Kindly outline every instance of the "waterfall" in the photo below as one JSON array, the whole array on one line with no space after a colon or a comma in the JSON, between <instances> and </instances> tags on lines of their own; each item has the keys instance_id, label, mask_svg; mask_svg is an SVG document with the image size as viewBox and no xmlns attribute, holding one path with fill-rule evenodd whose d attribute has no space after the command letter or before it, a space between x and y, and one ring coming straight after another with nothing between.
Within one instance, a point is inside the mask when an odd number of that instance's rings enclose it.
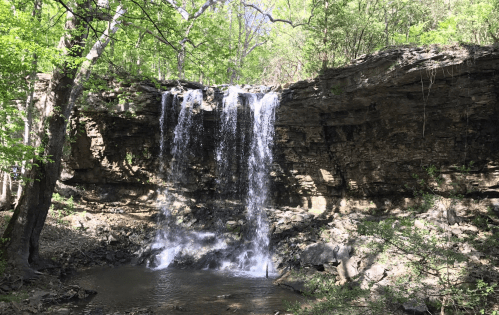
<instances>
[{"instance_id":1,"label":"waterfall","mask_svg":"<svg viewBox=\"0 0 499 315\"><path fill-rule=\"evenodd\" d=\"M168 267L176 256L180 253L187 255L194 255L204 243L209 243L216 249L224 248L224 244L214 239L214 233L199 233L185 230L178 225L173 214L182 208L185 198L182 194L188 181L188 169L189 163L194 158L198 149L202 147L200 136L203 132L202 122L203 122L201 107L203 99L202 90L190 90L184 93L177 124L174 130L174 137L171 148L171 156L170 171L167 177L168 187L161 195L160 205L162 213L161 225L150 249L160 251L152 265L159 269ZM162 113L160 117L160 125L163 131L164 125L168 92L163 94L162 103ZM171 106L177 106L175 94ZM164 133L161 133L161 140L163 140ZM160 144L160 151L164 150ZM163 157L161 151L159 157Z\"/></svg>"},{"instance_id":2,"label":"waterfall","mask_svg":"<svg viewBox=\"0 0 499 315\"><path fill-rule=\"evenodd\" d=\"M158 230L152 249L158 251L153 266L164 268L171 264L177 257L188 255L198 258L200 249L210 258L204 260L205 266L241 270L247 272L254 276L264 276L267 268L270 272L274 270L270 256L269 246L270 242L268 222L265 209L268 205L269 175L272 163L272 152L274 133L275 111L279 103L276 93L248 93L238 87L230 87L224 95L219 112L214 156L216 161L216 190L215 223L218 233L190 231L181 227L175 219L175 214L183 207L189 185L194 185L189 173L202 145L201 136L203 132L202 107L203 95L201 90L190 90L184 93L171 145L171 153L170 171L167 177L167 189L162 195L162 225ZM235 242L233 238L224 234L224 216L233 204L244 205L246 212L246 223L243 228L244 238L239 242ZM160 119L161 139L159 158L164 160L165 123L168 113L167 104L172 97L172 105L175 109L177 96L171 92L163 93ZM245 106L249 122L238 120L238 105Z\"/></svg>"},{"instance_id":3,"label":"waterfall","mask_svg":"<svg viewBox=\"0 0 499 315\"><path fill-rule=\"evenodd\" d=\"M245 92L238 87L231 86L224 95L222 102L222 107L220 113L219 125L217 138L218 142L215 153L216 163L216 180L218 200L215 212L216 217L217 233L224 232L225 228L222 218L223 214L228 205L228 201L234 198L235 189L237 189L235 180L234 180L237 160L236 148L237 134L237 126L238 104L239 94Z\"/></svg>"},{"instance_id":4,"label":"waterfall","mask_svg":"<svg viewBox=\"0 0 499 315\"><path fill-rule=\"evenodd\" d=\"M161 108L161 113L159 121L160 131L160 150L159 154L160 168L160 174L163 173L164 169L164 161L163 157L164 153L165 131L166 126L165 121L167 114L167 106L168 100L171 96L173 94L170 91L162 93Z\"/></svg>"},{"instance_id":5,"label":"waterfall","mask_svg":"<svg viewBox=\"0 0 499 315\"><path fill-rule=\"evenodd\" d=\"M273 267L270 257L269 246L270 241L269 236L269 230L267 218L265 211L267 205L269 184L269 175L273 158L272 151L274 135L275 110L279 103L276 93L267 93L259 100L256 94L250 95L250 99L249 104L251 108L253 116L253 121L252 136L248 161L248 189L246 201L248 228L248 238L250 241L251 247L240 255L240 267L247 269L258 274L264 274L267 268L272 271Z\"/></svg>"},{"instance_id":6,"label":"waterfall","mask_svg":"<svg viewBox=\"0 0 499 315\"><path fill-rule=\"evenodd\" d=\"M171 93L170 91L162 93L161 109L161 113L159 121L160 123L160 149L159 158L161 163L163 159L164 150L164 146L165 136L164 137L165 131L165 121L166 111L167 101L169 97L170 95L171 97Z\"/></svg>"},{"instance_id":7,"label":"waterfall","mask_svg":"<svg viewBox=\"0 0 499 315\"><path fill-rule=\"evenodd\" d=\"M189 90L184 94L184 98L182 102L177 124L174 131L174 138L171 152L172 156L171 169L171 180L178 190L181 190L180 183L187 183L186 177L187 177L186 171L189 161L195 157L196 150L202 147L199 136L202 135L203 126L202 123L202 112L200 109L203 99L203 95L201 90ZM195 113L200 113L200 114L195 124L194 119Z\"/></svg>"}]
</instances>

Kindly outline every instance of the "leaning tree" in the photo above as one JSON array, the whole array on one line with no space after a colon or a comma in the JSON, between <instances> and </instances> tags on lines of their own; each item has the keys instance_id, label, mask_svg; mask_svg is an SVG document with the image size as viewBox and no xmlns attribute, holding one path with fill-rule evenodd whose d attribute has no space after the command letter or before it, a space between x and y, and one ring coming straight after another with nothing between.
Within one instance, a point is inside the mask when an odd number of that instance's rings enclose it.
<instances>
[{"instance_id":1,"label":"leaning tree","mask_svg":"<svg viewBox=\"0 0 499 315\"><path fill-rule=\"evenodd\" d=\"M78 0L69 2L55 0L67 10L67 16L64 31L59 43L60 58L62 61L55 67L42 105L45 111L50 113L45 119L45 131L40 139L44 150L34 162L32 167L26 174L28 180L3 236L2 253L11 265L22 273L25 278L33 277L36 270L44 267L45 261L39 256L39 238L46 219L60 170L62 154L68 120L77 99L82 92L84 83L89 77L93 66L101 56L112 37L120 28L137 28L175 49L150 17L146 9L134 0L130 0L130 6L136 5L143 11L144 19L152 25L151 30L126 18L126 2L122 1L113 11L107 1ZM188 20L196 19L219 0L209 0L198 6L194 6L189 10L172 0L163 1L180 14L183 19ZM101 34L91 48L82 63L74 62L81 59L90 33ZM94 19L108 20L108 24L104 31L100 31L91 23Z\"/></svg>"}]
</instances>

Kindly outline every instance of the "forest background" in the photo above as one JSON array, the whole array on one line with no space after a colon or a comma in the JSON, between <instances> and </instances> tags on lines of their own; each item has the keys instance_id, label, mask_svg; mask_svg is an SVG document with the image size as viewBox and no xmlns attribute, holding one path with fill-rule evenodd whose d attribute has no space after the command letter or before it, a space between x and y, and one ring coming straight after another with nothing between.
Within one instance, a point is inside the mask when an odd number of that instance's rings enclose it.
<instances>
[{"instance_id":1,"label":"forest background","mask_svg":"<svg viewBox=\"0 0 499 315\"><path fill-rule=\"evenodd\" d=\"M315 77L327 68L344 66L360 56L395 45L466 44L486 45L499 44L499 0L246 0L207 0L109 0L0 0L0 178L1 184L0 207L9 207L13 195L21 196L24 186L28 199L18 198L19 209L2 240L8 257L12 258L14 251L19 258L18 263L27 266L37 260L37 235L41 229L55 184L54 174L58 174L67 121L76 99L99 85L92 77L124 76L157 81L168 79L184 79L205 84L254 84L277 85ZM38 73L53 73L49 89L52 105L44 114L33 109L33 92ZM17 193L11 191L13 181L21 181ZM24 214L26 219L20 228L14 226ZM16 246L10 236L20 239ZM35 124L41 125L40 131L32 128Z\"/></svg>"}]
</instances>

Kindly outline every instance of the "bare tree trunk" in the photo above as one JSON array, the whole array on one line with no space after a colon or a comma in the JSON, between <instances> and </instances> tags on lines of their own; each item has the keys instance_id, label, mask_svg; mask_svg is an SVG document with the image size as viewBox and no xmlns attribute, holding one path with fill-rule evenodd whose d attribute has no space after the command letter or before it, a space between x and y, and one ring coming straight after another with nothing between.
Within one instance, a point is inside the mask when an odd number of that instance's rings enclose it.
<instances>
[{"instance_id":1,"label":"bare tree trunk","mask_svg":"<svg viewBox=\"0 0 499 315\"><path fill-rule=\"evenodd\" d=\"M185 43L182 43L181 41L181 46L177 54L177 64L178 78L180 79L184 79L184 67L185 49Z\"/></svg>"},{"instance_id":2,"label":"bare tree trunk","mask_svg":"<svg viewBox=\"0 0 499 315\"><path fill-rule=\"evenodd\" d=\"M1 175L2 188L0 198L0 209L6 209L4 210L10 209L12 199L11 192L11 181L10 174L7 172L3 172L2 177Z\"/></svg>"},{"instance_id":3,"label":"bare tree trunk","mask_svg":"<svg viewBox=\"0 0 499 315\"><path fill-rule=\"evenodd\" d=\"M388 15L387 8L384 9L384 15L385 27L384 31L385 33L385 47L388 47L389 45L389 40L388 23L388 18L387 13Z\"/></svg>"},{"instance_id":4,"label":"bare tree trunk","mask_svg":"<svg viewBox=\"0 0 499 315\"><path fill-rule=\"evenodd\" d=\"M327 26L328 20L328 16L327 11L329 4L328 0L327 2L326 0L324 4L326 14L325 15L325 24L323 41L324 49L322 60L322 65L321 70L326 70L328 65L328 51L327 47L328 39L328 24Z\"/></svg>"},{"instance_id":5,"label":"bare tree trunk","mask_svg":"<svg viewBox=\"0 0 499 315\"><path fill-rule=\"evenodd\" d=\"M185 60L186 49L186 45L189 40L188 36L189 36L191 29L194 25L194 21L193 20L186 30L184 36L184 38L179 42L180 48L177 53L177 65L178 75L179 79L184 79L185 77L185 72L184 68Z\"/></svg>"},{"instance_id":6,"label":"bare tree trunk","mask_svg":"<svg viewBox=\"0 0 499 315\"><path fill-rule=\"evenodd\" d=\"M92 66L101 55L110 40L109 35L115 33L118 29L116 20L126 12L119 7L113 22L113 26L105 32L92 48L78 71L69 62L54 71L47 93L48 98L54 110L48 120L48 130L44 140L45 145L44 156L50 157L50 161L39 160L30 172L32 180L26 187L12 218L4 234L9 240L3 248L9 262L24 272L24 276L32 277L33 271L30 267L35 268L42 266L42 262L39 256L39 237L47 215L55 185L59 175L67 122L72 109L83 88L83 84L89 77ZM88 30L76 32L79 28L87 26L77 16L84 16L84 13L90 2L75 7L75 15L69 13L65 28L66 34L61 40L60 45L72 53L71 57L81 57L83 49L75 49L75 47L83 47Z\"/></svg>"},{"instance_id":7,"label":"bare tree trunk","mask_svg":"<svg viewBox=\"0 0 499 315\"><path fill-rule=\"evenodd\" d=\"M24 130L24 144L28 146L31 145L31 132L32 128L34 97L35 83L37 71L37 65L38 57L35 52L33 55L33 68L30 74L29 79L30 88L28 97L26 103L26 114ZM23 185L22 178L25 174L26 161L23 159L20 172L21 176L21 180L19 182L17 192L16 202L17 204L22 193L22 189ZM34 16L39 22L41 19L41 14L42 4L41 0L35 0L34 7L32 14L33 18Z\"/></svg>"},{"instance_id":8,"label":"bare tree trunk","mask_svg":"<svg viewBox=\"0 0 499 315\"><path fill-rule=\"evenodd\" d=\"M114 57L114 49L115 41L111 39L110 44L110 50L109 57L110 59ZM113 72L114 69L112 63L110 63L108 69L109 72Z\"/></svg>"},{"instance_id":9,"label":"bare tree trunk","mask_svg":"<svg viewBox=\"0 0 499 315\"><path fill-rule=\"evenodd\" d=\"M72 109L83 88L83 84L89 77L92 66L99 58L110 40L110 34L114 34L118 29L116 21L126 12L119 6L111 26L101 37L92 48L78 71L69 62L54 71L47 93L54 110L48 120L48 131L45 137L45 146L44 157L50 157L51 161L37 161L30 173L33 180L27 185L11 220L4 234L9 240L3 248L9 262L23 272L25 277L30 277L34 274L32 268L43 267L43 262L39 256L39 238L47 215L55 185L59 175L67 122ZM72 52L72 57L81 57L83 49L75 49L75 47L83 47L88 31L76 33L79 27L86 27L83 21L70 13L65 27L66 34L61 40L61 46ZM82 5L77 4L75 10L76 16L84 16L84 13L90 2ZM72 37L68 34L78 34Z\"/></svg>"}]
</instances>

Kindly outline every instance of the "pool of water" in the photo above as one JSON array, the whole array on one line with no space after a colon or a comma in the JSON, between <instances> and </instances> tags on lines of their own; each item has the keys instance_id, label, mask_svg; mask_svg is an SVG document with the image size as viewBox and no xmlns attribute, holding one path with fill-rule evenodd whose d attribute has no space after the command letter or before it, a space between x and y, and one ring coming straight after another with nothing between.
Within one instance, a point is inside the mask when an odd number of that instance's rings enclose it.
<instances>
[{"instance_id":1,"label":"pool of water","mask_svg":"<svg viewBox=\"0 0 499 315\"><path fill-rule=\"evenodd\" d=\"M130 266L111 268L94 268L84 271L73 277L71 281L87 289L92 289L99 293L92 298L81 302L74 311L81 314L105 314L116 311L124 312L138 308L149 308L156 314L265 314L285 314L286 306L285 302L305 301L303 297L291 291L272 284L273 279L257 278L244 274L207 270L190 270L170 269L154 270L143 267Z\"/></svg>"}]
</instances>

